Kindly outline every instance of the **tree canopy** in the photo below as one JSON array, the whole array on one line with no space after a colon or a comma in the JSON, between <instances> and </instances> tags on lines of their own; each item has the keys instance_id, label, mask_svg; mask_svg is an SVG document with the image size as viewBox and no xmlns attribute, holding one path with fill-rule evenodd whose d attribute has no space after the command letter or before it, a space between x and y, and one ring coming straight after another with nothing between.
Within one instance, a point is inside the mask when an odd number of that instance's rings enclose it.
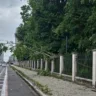
<instances>
[{"instance_id":1,"label":"tree canopy","mask_svg":"<svg viewBox=\"0 0 96 96\"><path fill-rule=\"evenodd\" d=\"M5 44L1 43L0 44L0 54L2 54L2 52L6 52L8 49L7 45L6 47Z\"/></svg>"},{"instance_id":2,"label":"tree canopy","mask_svg":"<svg viewBox=\"0 0 96 96\"><path fill-rule=\"evenodd\" d=\"M15 35L18 40L18 43L14 52L15 55L21 60L26 60L35 57L37 58L42 56L47 57L53 56L59 54L64 54L66 53L66 49L67 47L67 52L70 53L74 51L82 52L86 52L96 48L96 0L28 0L28 5L25 5L21 7L22 12L20 13L22 18L22 22L17 29ZM18 56L21 55L21 57Z\"/></svg>"}]
</instances>

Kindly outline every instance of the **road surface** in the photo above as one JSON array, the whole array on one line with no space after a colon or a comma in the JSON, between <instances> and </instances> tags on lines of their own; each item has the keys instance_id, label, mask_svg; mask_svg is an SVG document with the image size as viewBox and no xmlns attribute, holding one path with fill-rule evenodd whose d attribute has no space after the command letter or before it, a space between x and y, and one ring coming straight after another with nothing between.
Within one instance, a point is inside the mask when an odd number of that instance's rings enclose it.
<instances>
[{"instance_id":1,"label":"road surface","mask_svg":"<svg viewBox=\"0 0 96 96\"><path fill-rule=\"evenodd\" d=\"M4 81L4 80L6 69L6 67L0 65L0 92L0 96L4 96L2 95L1 94L3 94L4 90L3 91L4 87L3 89Z\"/></svg>"},{"instance_id":2,"label":"road surface","mask_svg":"<svg viewBox=\"0 0 96 96\"><path fill-rule=\"evenodd\" d=\"M8 67L8 96L40 96L26 84L25 81L22 80L12 69Z\"/></svg>"}]
</instances>

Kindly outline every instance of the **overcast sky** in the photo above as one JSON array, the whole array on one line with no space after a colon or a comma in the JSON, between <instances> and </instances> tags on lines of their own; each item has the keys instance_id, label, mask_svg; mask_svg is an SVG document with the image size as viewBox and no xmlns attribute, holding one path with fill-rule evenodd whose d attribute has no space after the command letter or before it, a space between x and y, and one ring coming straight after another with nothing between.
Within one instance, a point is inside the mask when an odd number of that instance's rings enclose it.
<instances>
[{"instance_id":1,"label":"overcast sky","mask_svg":"<svg viewBox=\"0 0 96 96\"><path fill-rule=\"evenodd\" d=\"M21 6L25 4L27 4L27 0L0 0L0 42L5 41L5 40L8 41L14 41L15 43L15 39L14 34L16 32L16 28L18 27L22 20L21 19L20 13L21 11ZM8 51L4 54L4 60L7 61L9 56L10 56L11 53Z\"/></svg>"}]
</instances>

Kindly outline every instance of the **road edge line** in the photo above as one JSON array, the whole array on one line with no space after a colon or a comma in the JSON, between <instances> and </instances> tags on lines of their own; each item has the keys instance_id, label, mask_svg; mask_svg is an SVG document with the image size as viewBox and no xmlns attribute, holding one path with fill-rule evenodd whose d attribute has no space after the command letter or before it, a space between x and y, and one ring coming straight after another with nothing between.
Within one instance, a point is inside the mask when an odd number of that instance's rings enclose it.
<instances>
[{"instance_id":1,"label":"road edge line","mask_svg":"<svg viewBox=\"0 0 96 96\"><path fill-rule=\"evenodd\" d=\"M3 85L1 93L1 96L8 96L8 94L7 91L8 93L7 86L8 88L7 83L7 79L8 75L7 70L7 66L6 69L4 78Z\"/></svg>"}]
</instances>

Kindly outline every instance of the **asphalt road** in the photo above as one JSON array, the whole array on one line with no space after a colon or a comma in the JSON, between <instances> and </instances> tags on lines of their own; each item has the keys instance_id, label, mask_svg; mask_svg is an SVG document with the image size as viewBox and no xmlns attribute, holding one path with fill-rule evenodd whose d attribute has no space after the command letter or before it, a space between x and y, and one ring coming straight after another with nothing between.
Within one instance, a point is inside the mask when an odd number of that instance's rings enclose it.
<instances>
[{"instance_id":1,"label":"asphalt road","mask_svg":"<svg viewBox=\"0 0 96 96\"><path fill-rule=\"evenodd\" d=\"M7 68L0 65L0 92L0 96L2 96L1 93L3 93L2 88L3 90L4 79L6 69L5 71L5 69Z\"/></svg>"},{"instance_id":2,"label":"asphalt road","mask_svg":"<svg viewBox=\"0 0 96 96\"><path fill-rule=\"evenodd\" d=\"M29 87L25 82L26 81L24 81L10 68L8 68L8 96L38 96L40 95L36 94L36 92Z\"/></svg>"},{"instance_id":3,"label":"asphalt road","mask_svg":"<svg viewBox=\"0 0 96 96\"><path fill-rule=\"evenodd\" d=\"M2 70L3 69L1 65L0 66L0 74Z\"/></svg>"}]
</instances>

